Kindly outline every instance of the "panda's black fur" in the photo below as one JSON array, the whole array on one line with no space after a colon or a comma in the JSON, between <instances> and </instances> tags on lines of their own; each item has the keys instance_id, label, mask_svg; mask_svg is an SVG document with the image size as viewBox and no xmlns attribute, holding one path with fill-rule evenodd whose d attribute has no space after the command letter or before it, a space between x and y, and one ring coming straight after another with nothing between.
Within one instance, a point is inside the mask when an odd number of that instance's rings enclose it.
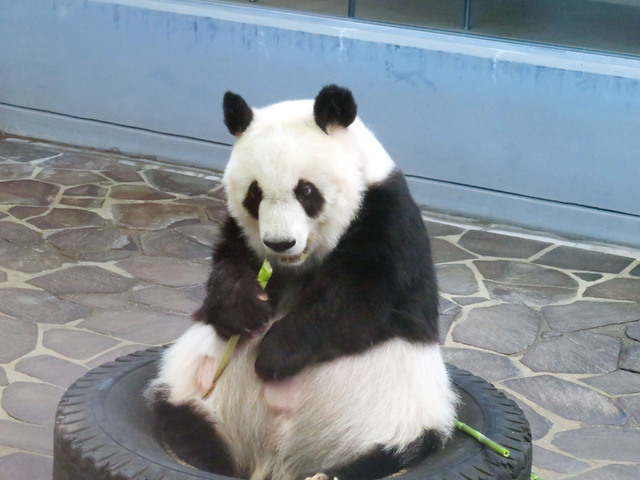
<instances>
[{"instance_id":1,"label":"panda's black fur","mask_svg":"<svg viewBox=\"0 0 640 480\"><path fill-rule=\"evenodd\" d=\"M211 326L219 338L225 340L238 333L247 346L250 365L264 385L296 378L303 372L311 379L315 369L371 352L393 340L398 349L438 349L438 294L428 236L419 210L411 196L403 174L396 168L389 168L384 177L363 187L358 208L334 246L326 255L304 262L304 268L289 268L274 262L274 272L266 288L268 302L264 299L256 275L264 258L232 213L225 222L213 253L213 268L207 286L207 297L194 316L200 324ZM163 430L172 436L171 444L183 445L198 466L214 469L228 475L250 475L257 480L270 477L276 480L288 475L312 475L321 467L322 473L345 480L387 475L410 464L430 449L441 446L450 432L455 402L440 358L434 365L440 393L434 399L442 409L432 428L426 427L403 445L371 444L364 452L329 465L319 459L316 465L306 465L302 459L282 467L276 460L272 471L247 471L233 462L231 453L207 459L211 448L225 452L225 440L216 431L216 419L206 420L207 406L194 396L171 400L171 375L162 373L150 391L159 412ZM313 105L313 121L326 136L335 131L346 131L356 119L357 108L350 90L331 85L321 90ZM240 137L251 129L255 113L239 95L228 92L223 101L225 123L232 134ZM300 178L293 186L293 195L310 219L320 216L327 201L313 178ZM238 199L234 207L243 209L247 221L259 222L264 186L255 178ZM283 236L273 239L262 238L263 247L274 256L294 248L296 239ZM183 421L204 423L192 431L184 428ZM165 368L170 369L171 357L166 357ZM278 311L282 313L276 322L272 320ZM372 396L386 394L382 392L370 392ZM427 373L429 365L420 365ZM194 443L205 448L187 446ZM260 398L266 395L263 386Z\"/></svg>"}]
</instances>

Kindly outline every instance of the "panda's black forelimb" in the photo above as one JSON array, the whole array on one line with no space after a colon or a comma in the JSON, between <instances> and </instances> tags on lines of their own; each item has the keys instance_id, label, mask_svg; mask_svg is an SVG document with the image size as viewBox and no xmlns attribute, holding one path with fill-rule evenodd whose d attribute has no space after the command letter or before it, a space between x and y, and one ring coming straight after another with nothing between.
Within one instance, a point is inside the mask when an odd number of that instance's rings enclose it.
<instances>
[{"instance_id":1,"label":"panda's black forelimb","mask_svg":"<svg viewBox=\"0 0 640 480\"><path fill-rule=\"evenodd\" d=\"M335 248L312 275L307 276L297 300L287 315L273 325L261 341L255 366L257 374L265 381L279 380L296 374L309 365L364 351L377 344L389 339L399 337L413 342L434 343L438 341L438 296L428 237L418 208L411 197L405 179L400 171L395 171L385 181L368 189L358 215Z\"/></svg>"},{"instance_id":2,"label":"panda's black forelimb","mask_svg":"<svg viewBox=\"0 0 640 480\"><path fill-rule=\"evenodd\" d=\"M236 334L245 335L258 331L266 325L273 312L270 303L263 300L262 290L256 279L256 273L260 267L260 262L246 244L242 232L235 220L229 217L223 227L220 240L214 248L213 257L213 268L207 284L207 295L200 309L194 313L194 319L212 325L220 336L227 339Z\"/></svg>"}]
</instances>

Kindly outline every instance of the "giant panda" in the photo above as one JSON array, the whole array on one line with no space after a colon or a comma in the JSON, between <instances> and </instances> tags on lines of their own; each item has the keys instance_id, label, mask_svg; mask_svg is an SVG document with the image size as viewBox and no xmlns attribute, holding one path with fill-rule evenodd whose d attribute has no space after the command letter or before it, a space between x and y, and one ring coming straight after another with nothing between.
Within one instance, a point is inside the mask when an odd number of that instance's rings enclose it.
<instances>
[{"instance_id":1,"label":"giant panda","mask_svg":"<svg viewBox=\"0 0 640 480\"><path fill-rule=\"evenodd\" d=\"M346 480L382 477L411 465L432 449L441 448L453 429L456 400L438 344L438 295L427 232L403 176L380 143L357 116L357 106L350 90L329 84L313 100L287 101L258 109L250 108L241 96L227 91L223 100L224 122L236 140L223 176L230 212L213 252L213 267L202 307L194 314L195 322L163 355L158 373L146 393L157 411L158 426L175 452L198 468L252 480L290 480L310 477ZM239 333L240 341L210 397L204 398L229 337ZM274 271L264 293L255 278L264 259L269 259Z\"/></svg>"}]
</instances>

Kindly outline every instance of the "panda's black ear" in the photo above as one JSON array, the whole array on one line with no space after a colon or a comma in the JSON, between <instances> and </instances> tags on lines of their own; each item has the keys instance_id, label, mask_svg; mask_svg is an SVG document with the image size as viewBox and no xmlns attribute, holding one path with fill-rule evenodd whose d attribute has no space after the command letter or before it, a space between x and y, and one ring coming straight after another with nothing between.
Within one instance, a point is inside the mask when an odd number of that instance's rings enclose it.
<instances>
[{"instance_id":1,"label":"panda's black ear","mask_svg":"<svg viewBox=\"0 0 640 480\"><path fill-rule=\"evenodd\" d=\"M253 112L244 99L239 95L229 91L227 91L224 96L223 102L224 122L231 134L238 137L248 128L253 118Z\"/></svg>"},{"instance_id":2,"label":"panda's black ear","mask_svg":"<svg viewBox=\"0 0 640 480\"><path fill-rule=\"evenodd\" d=\"M316 124L327 134L327 127L333 125L345 128L349 126L355 120L357 113L357 106L350 90L333 84L324 87L316 97L314 105L314 116Z\"/></svg>"}]
</instances>

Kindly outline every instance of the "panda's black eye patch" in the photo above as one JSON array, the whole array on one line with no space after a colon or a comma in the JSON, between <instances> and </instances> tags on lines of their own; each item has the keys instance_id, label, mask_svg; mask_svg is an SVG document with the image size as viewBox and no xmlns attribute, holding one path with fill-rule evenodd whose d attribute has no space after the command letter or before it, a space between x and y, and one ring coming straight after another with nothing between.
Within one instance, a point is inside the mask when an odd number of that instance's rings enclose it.
<instances>
[{"instance_id":1,"label":"panda's black eye patch","mask_svg":"<svg viewBox=\"0 0 640 480\"><path fill-rule=\"evenodd\" d=\"M258 219L259 215L259 206L262 200L263 196L262 190L259 186L257 181L253 181L250 185L244 198L243 205L247 211L253 218Z\"/></svg>"},{"instance_id":2,"label":"panda's black eye patch","mask_svg":"<svg viewBox=\"0 0 640 480\"><path fill-rule=\"evenodd\" d=\"M325 201L321 193L314 184L308 181L301 179L298 183L294 190L294 194L304 209L307 215L312 218L318 215L322 209Z\"/></svg>"}]
</instances>

